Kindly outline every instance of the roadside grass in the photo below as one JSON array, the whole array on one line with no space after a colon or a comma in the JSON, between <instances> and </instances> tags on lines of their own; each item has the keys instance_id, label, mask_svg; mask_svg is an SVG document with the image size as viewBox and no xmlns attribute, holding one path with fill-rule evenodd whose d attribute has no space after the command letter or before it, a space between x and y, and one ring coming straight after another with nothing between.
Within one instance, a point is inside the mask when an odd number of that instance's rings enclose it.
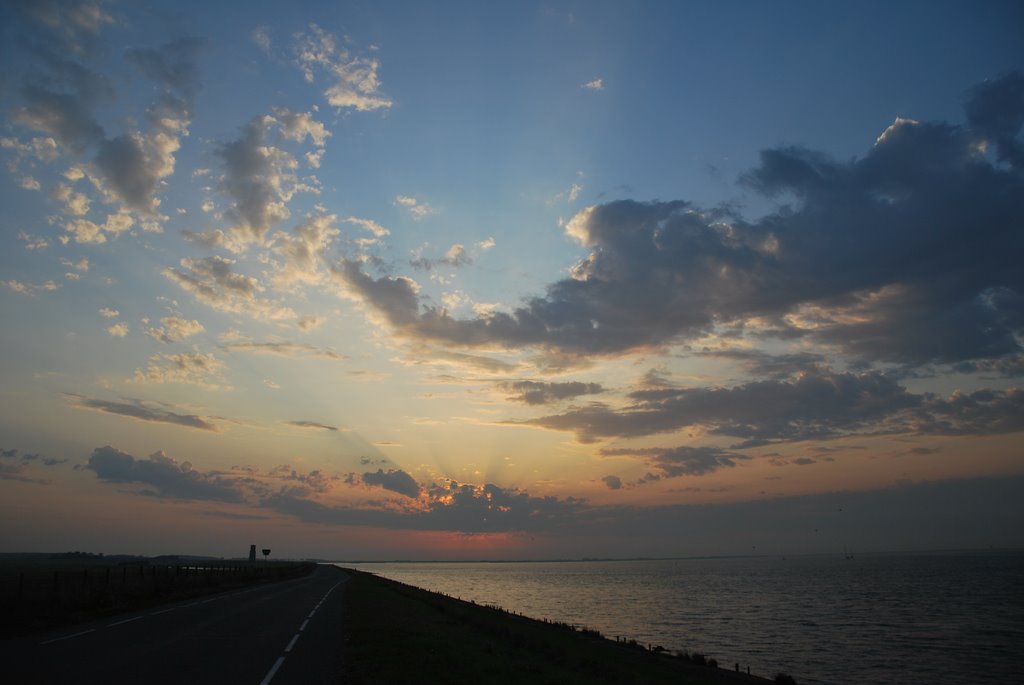
<instances>
[{"instance_id":1,"label":"roadside grass","mask_svg":"<svg viewBox=\"0 0 1024 685\"><path fill-rule=\"evenodd\" d=\"M685 658L603 638L596 631L575 629L571 626L540 621L422 590L370 574L346 569L352 578L346 589L345 607L347 638L345 648L346 682L357 685L423 683L508 685L527 682L532 685L588 683L657 684L767 683L771 681L705 665L699 665Z\"/></svg>"}]
</instances>

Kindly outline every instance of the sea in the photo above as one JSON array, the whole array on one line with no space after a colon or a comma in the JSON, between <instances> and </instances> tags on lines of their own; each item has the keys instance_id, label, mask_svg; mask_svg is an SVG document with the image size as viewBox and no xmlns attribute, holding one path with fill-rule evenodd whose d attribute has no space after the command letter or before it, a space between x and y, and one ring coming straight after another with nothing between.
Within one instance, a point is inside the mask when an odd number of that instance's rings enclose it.
<instances>
[{"instance_id":1,"label":"sea","mask_svg":"<svg viewBox=\"0 0 1024 685\"><path fill-rule=\"evenodd\" d=\"M1024 683L1024 551L992 551L766 557L520 562L338 563L419 587L533 617L596 629L606 637L637 641L645 645L715 657L721 668L736 668L771 679L779 672L792 675L799 684L860 684Z\"/></svg>"}]
</instances>

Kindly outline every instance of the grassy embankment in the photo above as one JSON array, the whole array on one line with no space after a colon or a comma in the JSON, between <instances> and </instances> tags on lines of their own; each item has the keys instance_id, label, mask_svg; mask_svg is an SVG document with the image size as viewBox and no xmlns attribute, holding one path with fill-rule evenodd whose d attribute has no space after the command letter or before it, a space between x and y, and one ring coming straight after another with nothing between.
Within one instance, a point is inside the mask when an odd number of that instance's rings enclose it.
<instances>
[{"instance_id":1,"label":"grassy embankment","mask_svg":"<svg viewBox=\"0 0 1024 685\"><path fill-rule=\"evenodd\" d=\"M414 588L367 573L349 571L352 580L346 589L345 605L347 638L345 649L346 683L362 684L387 683L398 685L407 683L492 684L600 683L697 685L730 683L752 685L770 681L699 663L704 657L697 655L683 657L603 638L595 631L540 621Z\"/></svg>"},{"instance_id":2,"label":"grassy embankment","mask_svg":"<svg viewBox=\"0 0 1024 685\"><path fill-rule=\"evenodd\" d=\"M163 557L153 558L125 557L120 561L98 555L76 554L54 555L0 555L0 637L13 637L88 621L107 615L130 611L260 583L294 577L311 572L316 564L297 562L260 562L256 564L233 560Z\"/></svg>"}]
</instances>

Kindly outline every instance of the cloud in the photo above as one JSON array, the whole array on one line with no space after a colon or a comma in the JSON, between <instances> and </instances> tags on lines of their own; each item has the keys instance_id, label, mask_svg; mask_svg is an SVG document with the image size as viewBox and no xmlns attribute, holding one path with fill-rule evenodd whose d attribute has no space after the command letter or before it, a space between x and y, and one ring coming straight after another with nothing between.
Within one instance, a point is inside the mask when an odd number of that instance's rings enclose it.
<instances>
[{"instance_id":1,"label":"cloud","mask_svg":"<svg viewBox=\"0 0 1024 685\"><path fill-rule=\"evenodd\" d=\"M601 91L605 89L602 79L595 79L581 85L580 88L585 89L596 91Z\"/></svg>"},{"instance_id":2,"label":"cloud","mask_svg":"<svg viewBox=\"0 0 1024 685\"><path fill-rule=\"evenodd\" d=\"M0 462L0 480L7 480L39 484L49 484L47 480L35 477L31 474L35 466L51 467L58 466L67 462L67 460L48 457L37 453L25 453L19 454L19 450L15 448L4 449L0 447L0 460L5 460Z\"/></svg>"},{"instance_id":3,"label":"cloud","mask_svg":"<svg viewBox=\"0 0 1024 685\"><path fill-rule=\"evenodd\" d=\"M61 0L34 0L30 2L16 2L11 5L16 12L22 14L34 24L34 29L42 31L48 42L52 42L62 50L74 54L82 54L94 49L95 38L104 24L113 23L114 19L103 10L101 2L65 2Z\"/></svg>"},{"instance_id":4,"label":"cloud","mask_svg":"<svg viewBox=\"0 0 1024 685\"><path fill-rule=\"evenodd\" d=\"M171 343L179 341L200 333L206 329L198 320L190 320L175 316L161 318L162 327L147 328L146 332L151 338L164 343Z\"/></svg>"},{"instance_id":5,"label":"cloud","mask_svg":"<svg viewBox=\"0 0 1024 685\"><path fill-rule=\"evenodd\" d=\"M165 423L193 429L215 432L219 431L218 427L207 418L191 414L181 414L155 406L151 403L141 400L129 400L118 402L89 398L81 395L69 394L65 396L72 407L118 415L146 422Z\"/></svg>"},{"instance_id":6,"label":"cloud","mask_svg":"<svg viewBox=\"0 0 1024 685\"><path fill-rule=\"evenodd\" d=\"M208 387L215 387L209 380L218 378L224 367L224 363L209 354L194 351L182 353L157 355L152 356L146 370L136 369L132 380L139 383L181 383L198 385Z\"/></svg>"},{"instance_id":7,"label":"cloud","mask_svg":"<svg viewBox=\"0 0 1024 685\"><path fill-rule=\"evenodd\" d=\"M142 493L153 497L226 502L239 502L243 501L242 492L231 479L194 470L190 462L179 463L160 450L145 459L138 459L111 446L95 447L85 467L92 470L100 480L113 483L140 484L148 487Z\"/></svg>"},{"instance_id":8,"label":"cloud","mask_svg":"<svg viewBox=\"0 0 1024 685\"><path fill-rule=\"evenodd\" d=\"M290 425L302 428L307 428L320 429L335 432L339 430L336 426L333 426L311 421L299 420L286 422Z\"/></svg>"},{"instance_id":9,"label":"cloud","mask_svg":"<svg viewBox=\"0 0 1024 685\"><path fill-rule=\"evenodd\" d=\"M41 250L49 247L49 243L45 238L20 231L17 239L24 241L25 243L25 250Z\"/></svg>"},{"instance_id":10,"label":"cloud","mask_svg":"<svg viewBox=\"0 0 1024 685\"><path fill-rule=\"evenodd\" d=\"M332 83L323 93L328 103L337 108L350 108L360 111L370 111L390 108L393 102L380 92L380 81L378 77L379 62L375 59L353 56L347 49L340 47L338 39L315 24L311 24L308 33L297 34L296 56L299 66L308 82L313 83L317 72L324 72Z\"/></svg>"},{"instance_id":11,"label":"cloud","mask_svg":"<svg viewBox=\"0 0 1024 685\"><path fill-rule=\"evenodd\" d=\"M343 220L347 223L351 223L357 225L370 232L377 239L390 235L390 230L371 220L351 216Z\"/></svg>"},{"instance_id":12,"label":"cloud","mask_svg":"<svg viewBox=\"0 0 1024 685\"><path fill-rule=\"evenodd\" d=\"M271 40L269 34L269 27L265 26L259 26L251 32L250 37L254 43L258 46L265 52L269 52L271 48Z\"/></svg>"},{"instance_id":13,"label":"cloud","mask_svg":"<svg viewBox=\"0 0 1024 685\"><path fill-rule=\"evenodd\" d=\"M51 280L49 280L41 284L30 284L11 279L2 282L7 288L16 293L26 295L34 295L41 291L54 291L60 288L60 285Z\"/></svg>"},{"instance_id":14,"label":"cloud","mask_svg":"<svg viewBox=\"0 0 1024 685\"><path fill-rule=\"evenodd\" d=\"M993 374L999 377L1008 378L1024 376L1024 355L1015 355L995 359L981 360L970 362L962 362L953 366L954 370L962 373L981 374Z\"/></svg>"},{"instance_id":15,"label":"cloud","mask_svg":"<svg viewBox=\"0 0 1024 685\"><path fill-rule=\"evenodd\" d=\"M946 398L929 395L923 407L914 417L914 429L923 434L956 435L992 435L1024 431L1024 389L1012 388L1005 390L982 390L971 392L956 391Z\"/></svg>"},{"instance_id":16,"label":"cloud","mask_svg":"<svg viewBox=\"0 0 1024 685\"><path fill-rule=\"evenodd\" d=\"M538 405L554 403L562 400L590 394L604 393L604 389L599 383L564 382L512 381L499 384L499 387L515 394L507 399L514 401L521 402L531 405Z\"/></svg>"},{"instance_id":17,"label":"cloud","mask_svg":"<svg viewBox=\"0 0 1024 685\"><path fill-rule=\"evenodd\" d=\"M326 139L332 135L321 122L314 120L312 112L295 112L283 107L275 107L272 111L280 127L281 135L286 139L297 142L302 142L308 137L318 147L325 147Z\"/></svg>"},{"instance_id":18,"label":"cloud","mask_svg":"<svg viewBox=\"0 0 1024 685\"><path fill-rule=\"evenodd\" d=\"M702 476L723 468L735 467L737 460L744 460L750 458L737 453L710 446L681 446L672 448L624 448L602 449L600 453L605 456L634 456L642 458L650 467L657 469L659 478L674 478L684 476ZM647 480L652 480L648 475Z\"/></svg>"},{"instance_id":19,"label":"cloud","mask_svg":"<svg viewBox=\"0 0 1024 685\"><path fill-rule=\"evenodd\" d=\"M275 233L270 249L282 260L275 263L270 279L276 288L283 290L293 290L304 285L316 285L321 283L326 273L324 267L324 257L334 239L340 234L335 225L338 218L333 214L312 215L290 233L282 232Z\"/></svg>"},{"instance_id":20,"label":"cloud","mask_svg":"<svg viewBox=\"0 0 1024 685\"><path fill-rule=\"evenodd\" d=\"M445 484L434 484L421 489L416 505L406 509L332 506L284 493L264 498L262 505L296 517L304 522L335 525L352 525L411 530L435 530L468 532L551 532L567 525L584 509L585 501L576 498L538 497L517 489L505 489L492 484L474 485L451 481ZM350 482L357 483L357 478L350 478ZM390 471L392 475L401 471Z\"/></svg>"},{"instance_id":21,"label":"cloud","mask_svg":"<svg viewBox=\"0 0 1024 685\"><path fill-rule=\"evenodd\" d=\"M601 479L610 490L617 490L622 489L623 485L622 481L619 477L612 475L608 475Z\"/></svg>"},{"instance_id":22,"label":"cloud","mask_svg":"<svg viewBox=\"0 0 1024 685\"><path fill-rule=\"evenodd\" d=\"M64 229L71 236L62 236L60 240L66 244L72 239L78 244L102 244L107 242L108 235L115 237L130 230L135 224L135 220L130 213L124 211L108 214L103 224L98 224L85 218L71 219L64 224Z\"/></svg>"},{"instance_id":23,"label":"cloud","mask_svg":"<svg viewBox=\"0 0 1024 685\"><path fill-rule=\"evenodd\" d=\"M276 224L290 216L287 204L297 191L311 189L299 181L295 173L298 163L290 153L269 143L268 133L277 122L272 116L260 116L253 119L245 126L240 137L233 141L221 144L215 153L223 162L224 172L218 183L218 189L232 200L231 206L225 213L225 217L234 222L227 235L216 234L223 246L239 252L251 243L263 245L265 233Z\"/></svg>"},{"instance_id":24,"label":"cloud","mask_svg":"<svg viewBox=\"0 0 1024 685\"><path fill-rule=\"evenodd\" d=\"M411 196L399 195L395 197L394 204L406 209L414 220L418 221L430 215L437 213L437 210L429 204Z\"/></svg>"},{"instance_id":25,"label":"cloud","mask_svg":"<svg viewBox=\"0 0 1024 685\"><path fill-rule=\"evenodd\" d=\"M65 205L65 212L75 218L64 226L77 242L104 243L103 231L116 233L128 229L132 221L111 223L112 219L133 211L144 216L143 229L160 231L159 197L165 179L173 173L181 138L188 135L194 94L199 82L196 61L202 40L185 37L156 47L125 50L124 59L158 86L158 94L145 110L145 126L109 136L94 114L99 106L113 100L116 94L110 80L90 67L84 51L63 51L50 39L29 48L35 58L20 91L24 104L15 111L15 121L31 129L49 135L48 140L80 162L74 175L65 174L73 182L87 177L107 204L118 205L104 224L86 219L91 199L63 184L57 184L52 195ZM104 22L95 18L104 14L91 13L93 20L84 24L70 18L78 13L67 6L61 10L46 11L36 17L50 16L42 25L88 28L94 34ZM35 158L41 158L44 151L35 149Z\"/></svg>"},{"instance_id":26,"label":"cloud","mask_svg":"<svg viewBox=\"0 0 1024 685\"><path fill-rule=\"evenodd\" d=\"M152 215L161 204L156 195L164 179L173 173L175 166L175 153L180 149L180 138L187 136L193 108L192 101L200 80L196 61L204 41L197 38L182 38L162 45L155 49L131 49L125 52L125 60L162 88L161 96L147 108L146 115L149 131L134 131L100 141L93 163L101 178L92 180L102 191L107 192L130 209Z\"/></svg>"},{"instance_id":27,"label":"cloud","mask_svg":"<svg viewBox=\"0 0 1024 685\"><path fill-rule=\"evenodd\" d=\"M601 403L573 409L561 414L526 420L523 424L574 432L582 443L611 437L635 437L676 431L691 426L703 426L713 434L753 440L794 440L836 437L864 430L875 431L884 429L887 420L905 419L907 410L920 407L924 400L881 374L874 372L862 374L822 372L802 374L792 381L756 381L729 388L658 388L634 391L630 396L635 403L619 411ZM905 422L898 422L898 429L909 430Z\"/></svg>"},{"instance_id":28,"label":"cloud","mask_svg":"<svg viewBox=\"0 0 1024 685\"><path fill-rule=\"evenodd\" d=\"M408 263L415 268L426 271L431 271L442 266L447 266L453 268L459 268L473 263L473 258L462 244L453 244L446 252L444 256L436 259L431 259L418 256Z\"/></svg>"},{"instance_id":29,"label":"cloud","mask_svg":"<svg viewBox=\"0 0 1024 685\"><path fill-rule=\"evenodd\" d=\"M363 483L370 486L378 486L387 490L398 493L410 498L417 498L421 492L420 486L406 471L389 469L386 473L381 468L376 471L363 473L361 478Z\"/></svg>"},{"instance_id":30,"label":"cloud","mask_svg":"<svg viewBox=\"0 0 1024 685\"><path fill-rule=\"evenodd\" d=\"M123 337L127 336L129 329L126 323L122 322L118 322L110 326L105 330L113 337Z\"/></svg>"},{"instance_id":31,"label":"cloud","mask_svg":"<svg viewBox=\"0 0 1024 685\"><path fill-rule=\"evenodd\" d=\"M685 388L657 387L631 392L632 405L618 410L602 403L514 423L574 432L580 442L588 443L607 438L630 438L673 432L697 425L712 435L742 439L733 449L739 449L777 441L822 440L860 434L919 434L988 435L1024 430L1024 391L1013 389L1002 391L985 390L972 393L954 392L948 399L929 393L915 394L879 372L838 373L822 369L797 375L794 379L754 381L729 388Z\"/></svg>"},{"instance_id":32,"label":"cloud","mask_svg":"<svg viewBox=\"0 0 1024 685\"><path fill-rule=\"evenodd\" d=\"M256 279L233 271L235 261L218 256L212 256L196 260L188 258L181 259L181 269L167 268L162 273L166 277L194 295L198 300L217 310L235 313L243 313L257 319L278 320L294 318L297 314L292 310L257 295L266 289Z\"/></svg>"},{"instance_id":33,"label":"cloud","mask_svg":"<svg viewBox=\"0 0 1024 685\"><path fill-rule=\"evenodd\" d=\"M756 350L744 349L742 350L717 350L702 352L702 356L733 360L740 364L746 372L755 377L763 378L784 379L806 371L812 371L825 363L826 359L823 355L809 352L802 352L774 355Z\"/></svg>"},{"instance_id":34,"label":"cloud","mask_svg":"<svg viewBox=\"0 0 1024 685\"><path fill-rule=\"evenodd\" d=\"M115 318L120 315L118 311L114 309L108 308L101 308L98 312L102 317L107 318Z\"/></svg>"},{"instance_id":35,"label":"cloud","mask_svg":"<svg viewBox=\"0 0 1024 685\"><path fill-rule=\"evenodd\" d=\"M1018 140L1017 135L1024 123L1024 73L1013 71L998 79L982 83L969 90L965 106L968 123L971 128L996 145L998 160L1009 164L1017 170L1024 168L1024 144Z\"/></svg>"},{"instance_id":36,"label":"cloud","mask_svg":"<svg viewBox=\"0 0 1024 685\"><path fill-rule=\"evenodd\" d=\"M237 340L229 339L223 343L222 348L230 352L248 352L256 354L269 354L279 356L292 357L307 356L334 360L338 361L348 359L347 356L326 348L321 348L310 344L285 341L265 341L261 342L241 339Z\"/></svg>"},{"instance_id":37,"label":"cloud","mask_svg":"<svg viewBox=\"0 0 1024 685\"><path fill-rule=\"evenodd\" d=\"M685 201L648 202L620 201L586 207L566 224L566 233L590 251L568 278L557 281L513 310L463 320L420 302L415 281L400 278L367 276L356 262L341 262L334 273L352 293L385 318L399 335L451 345L529 347L579 355L616 355L693 341L725 327L745 335L808 339L862 361L917 365L995 358L1019 353L1024 326L1024 274L1017 263L1015 228L1024 212L1024 178L1014 169L992 164L979 150L985 129L899 120L861 158L840 162L814 151L793 147L764 150L759 166L742 176L747 187L783 202L778 211L751 222L727 208L705 210ZM994 84L998 92L1015 88L1015 81ZM1016 126L1017 114L1011 114L1006 131ZM968 108L981 96L974 92Z\"/></svg>"}]
</instances>

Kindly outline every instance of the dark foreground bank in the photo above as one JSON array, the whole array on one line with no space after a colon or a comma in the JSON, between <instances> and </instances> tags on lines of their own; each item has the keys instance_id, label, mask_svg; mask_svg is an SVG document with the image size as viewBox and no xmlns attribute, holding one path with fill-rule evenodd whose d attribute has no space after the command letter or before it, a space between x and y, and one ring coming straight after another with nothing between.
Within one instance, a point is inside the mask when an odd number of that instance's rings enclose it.
<instances>
[{"instance_id":1,"label":"dark foreground bank","mask_svg":"<svg viewBox=\"0 0 1024 685\"><path fill-rule=\"evenodd\" d=\"M317 567L311 562L248 562L203 558L156 557L128 557L119 562L96 555L40 555L3 555L0 561L0 638L11 638L83 623L102 617L160 606L179 601L307 575Z\"/></svg>"},{"instance_id":2,"label":"dark foreground bank","mask_svg":"<svg viewBox=\"0 0 1024 685\"><path fill-rule=\"evenodd\" d=\"M673 684L754 684L772 681L700 663L700 656L685 658L603 638L596 632L531 619L419 589L367 573L346 569L352 578L345 591L345 643L346 682L358 684L431 682L454 684L574 683Z\"/></svg>"}]
</instances>

